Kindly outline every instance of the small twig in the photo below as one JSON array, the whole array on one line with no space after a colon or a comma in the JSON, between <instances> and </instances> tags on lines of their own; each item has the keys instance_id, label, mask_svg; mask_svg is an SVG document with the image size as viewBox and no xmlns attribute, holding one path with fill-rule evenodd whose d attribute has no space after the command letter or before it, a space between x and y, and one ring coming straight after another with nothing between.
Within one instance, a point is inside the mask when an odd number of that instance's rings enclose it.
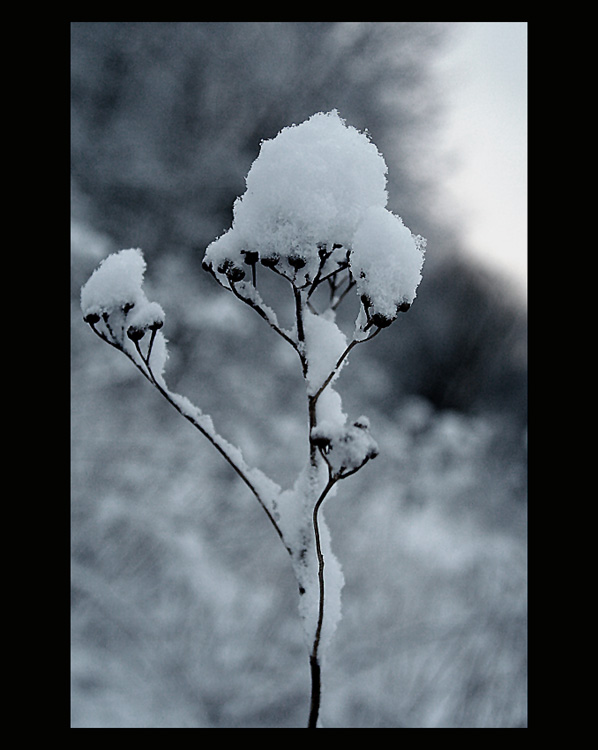
<instances>
[{"instance_id":1,"label":"small twig","mask_svg":"<svg viewBox=\"0 0 598 750\"><path fill-rule=\"evenodd\" d=\"M239 291L236 284L234 282L230 282L230 291L240 300L256 311L259 316L267 322L270 327L297 351L298 351L297 343L272 319L262 307L249 297L243 296Z\"/></svg>"},{"instance_id":2,"label":"small twig","mask_svg":"<svg viewBox=\"0 0 598 750\"><path fill-rule=\"evenodd\" d=\"M354 347L358 344L370 341L378 334L381 329L377 328L374 333L364 339L353 339L338 359L333 369L313 397L314 403L315 403L321 394L329 384L338 371L339 367Z\"/></svg>"},{"instance_id":3,"label":"small twig","mask_svg":"<svg viewBox=\"0 0 598 750\"><path fill-rule=\"evenodd\" d=\"M293 291L294 295L296 316L298 340L300 342L305 342L305 334L303 320L303 309L302 311L303 302L300 290L293 284Z\"/></svg>"},{"instance_id":4,"label":"small twig","mask_svg":"<svg viewBox=\"0 0 598 750\"><path fill-rule=\"evenodd\" d=\"M311 296L321 281L321 274L326 263L328 259L331 255L333 251L328 251L322 248L319 253L320 261L318 269L314 278L310 285L311 287L307 296L307 300Z\"/></svg>"},{"instance_id":5,"label":"small twig","mask_svg":"<svg viewBox=\"0 0 598 750\"><path fill-rule=\"evenodd\" d=\"M318 281L318 283L323 283L324 281L328 281L333 280L335 276L336 276L341 272L348 268L348 262L341 262L337 268L329 273L325 276L321 277Z\"/></svg>"},{"instance_id":6,"label":"small twig","mask_svg":"<svg viewBox=\"0 0 598 750\"><path fill-rule=\"evenodd\" d=\"M176 395L170 392L167 387L157 380L150 365L151 345L153 341L153 336L147 355L143 355L138 339L134 341L135 347L146 369L142 367L128 351L117 340L111 340L102 332L97 329L94 324L89 322L91 329L104 341L120 351L130 360L141 373L181 415L195 427L216 449L230 465L247 486L259 502L277 533L288 551L291 551L286 543L282 532L256 486L252 483L248 475L248 467L239 465L221 443L217 435L213 435L202 426L193 415L184 410L176 400Z\"/></svg>"},{"instance_id":7,"label":"small twig","mask_svg":"<svg viewBox=\"0 0 598 750\"><path fill-rule=\"evenodd\" d=\"M335 299L337 300L332 301L330 306L331 310L336 310L350 290L354 287L356 283L355 279L349 276L349 283L340 295Z\"/></svg>"}]
</instances>

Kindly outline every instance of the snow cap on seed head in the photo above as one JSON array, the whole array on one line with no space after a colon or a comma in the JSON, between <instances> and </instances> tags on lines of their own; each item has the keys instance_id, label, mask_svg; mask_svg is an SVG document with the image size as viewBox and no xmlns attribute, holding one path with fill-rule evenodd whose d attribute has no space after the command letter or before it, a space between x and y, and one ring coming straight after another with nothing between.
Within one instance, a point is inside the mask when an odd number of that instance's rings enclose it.
<instances>
[{"instance_id":1,"label":"snow cap on seed head","mask_svg":"<svg viewBox=\"0 0 598 750\"><path fill-rule=\"evenodd\" d=\"M204 259L205 266L231 278L231 268L241 268L247 253L257 253L265 265L277 263L281 255L300 267L318 268L318 249L323 246L341 245L350 252L351 269L360 295L367 295L373 311L394 319L399 306L413 302L423 261L422 245L403 224L402 220L387 210L387 166L383 157L367 135L350 126L335 111L317 113L301 124L284 128L275 138L262 142L259 154L246 177L246 192L235 201L232 227L208 247Z\"/></svg>"}]
</instances>

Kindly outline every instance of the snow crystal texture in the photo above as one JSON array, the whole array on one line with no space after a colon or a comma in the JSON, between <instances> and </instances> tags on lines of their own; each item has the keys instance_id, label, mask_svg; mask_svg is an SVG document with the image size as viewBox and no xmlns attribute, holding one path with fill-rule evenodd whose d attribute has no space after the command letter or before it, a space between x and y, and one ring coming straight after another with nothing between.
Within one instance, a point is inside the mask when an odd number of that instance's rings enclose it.
<instances>
[{"instance_id":1,"label":"snow crystal texture","mask_svg":"<svg viewBox=\"0 0 598 750\"><path fill-rule=\"evenodd\" d=\"M263 258L298 255L314 275L318 265L318 247L340 245L351 252L351 267L361 295L366 295L373 312L394 319L399 305L413 302L421 276L424 241L412 235L399 218L387 210L386 162L367 135L346 124L335 110L328 113L317 113L303 123L285 128L273 139L265 141L246 178L246 193L235 201L233 226L207 248L204 262L214 270L222 269L231 263L241 267L249 252Z\"/></svg>"}]
</instances>

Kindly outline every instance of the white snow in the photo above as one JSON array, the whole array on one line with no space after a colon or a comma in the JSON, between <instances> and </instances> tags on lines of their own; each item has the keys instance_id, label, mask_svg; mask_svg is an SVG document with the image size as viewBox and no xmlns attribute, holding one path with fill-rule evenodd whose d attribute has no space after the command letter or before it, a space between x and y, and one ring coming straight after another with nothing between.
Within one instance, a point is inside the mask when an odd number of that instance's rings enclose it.
<instances>
[{"instance_id":1,"label":"white snow","mask_svg":"<svg viewBox=\"0 0 598 750\"><path fill-rule=\"evenodd\" d=\"M319 396L316 409L317 420L316 420L318 435L329 437L336 435L341 434L345 427L347 417L343 410L342 405L341 397L339 393L331 387L327 387Z\"/></svg>"},{"instance_id":2,"label":"white snow","mask_svg":"<svg viewBox=\"0 0 598 750\"><path fill-rule=\"evenodd\" d=\"M365 214L355 234L350 260L350 264L360 295L366 295L372 304L373 311L391 319L396 317L398 304L406 303L411 304L416 296L416 290L421 278L421 271L424 258L421 240L415 238L399 217L382 207L373 205Z\"/></svg>"},{"instance_id":3,"label":"white snow","mask_svg":"<svg viewBox=\"0 0 598 750\"><path fill-rule=\"evenodd\" d=\"M341 595L345 580L340 562L332 551L330 532L322 511L319 512L319 527L322 552L325 561L324 570L324 614L318 652L321 665L341 617ZM306 645L311 652L313 645L318 619L320 593L318 581L318 563L314 548L310 550L302 564L294 564L295 573L303 591L299 600L299 614L302 621Z\"/></svg>"},{"instance_id":4,"label":"white snow","mask_svg":"<svg viewBox=\"0 0 598 750\"><path fill-rule=\"evenodd\" d=\"M81 308L85 318L91 315L108 317L106 326L111 338L121 346L136 363L143 364L135 344L125 333L134 329L145 333L148 329L153 328L151 339L152 345L149 362L153 375L163 384L162 378L166 362L168 358L167 342L160 329L164 323L165 315L164 310L158 303L149 301L142 288L146 262L140 249L126 249L110 255L104 259L81 290Z\"/></svg>"},{"instance_id":5,"label":"white snow","mask_svg":"<svg viewBox=\"0 0 598 750\"><path fill-rule=\"evenodd\" d=\"M110 255L104 259L81 290L81 306L84 316L93 313L111 312L115 309L136 303L146 299L141 290L146 264L141 249L127 249Z\"/></svg>"},{"instance_id":6,"label":"white snow","mask_svg":"<svg viewBox=\"0 0 598 750\"><path fill-rule=\"evenodd\" d=\"M318 619L320 596L318 576L318 563L313 532L312 517L314 499L310 468L306 467L297 479L293 488L282 492L278 499L280 526L285 536L285 542L292 551L291 561L299 587L299 613L302 623L305 641L308 651L312 651ZM330 533L323 514L323 508L319 510L318 520L322 552L325 560L324 571L324 617L319 646L320 664L341 617L341 592L344 585L344 578L340 564L331 548ZM335 485L328 497L334 495L336 490Z\"/></svg>"},{"instance_id":7,"label":"white snow","mask_svg":"<svg viewBox=\"0 0 598 750\"><path fill-rule=\"evenodd\" d=\"M152 302L144 301L140 296L136 304L127 317L127 324L136 328L145 329L155 325L161 326L164 322L165 314L163 308L156 302Z\"/></svg>"},{"instance_id":8,"label":"white snow","mask_svg":"<svg viewBox=\"0 0 598 750\"><path fill-rule=\"evenodd\" d=\"M246 192L235 201L232 227L212 243L206 250L204 261L213 272L230 278L233 268L239 282L247 273L247 252L263 260L283 258L293 266L293 258L300 258L302 264L301 277L313 280L320 264L318 247L324 244L330 249L337 244L350 251L350 262L358 293L367 296L372 306L372 311L394 321L399 305L413 302L421 276L425 240L412 234L399 217L387 210L386 165L384 159L367 135L349 127L335 109L328 113L318 113L299 125L284 128L274 139L265 141L246 178Z\"/></svg>"},{"instance_id":9,"label":"white snow","mask_svg":"<svg viewBox=\"0 0 598 750\"><path fill-rule=\"evenodd\" d=\"M347 347L347 338L334 321L323 316L314 314L306 309L303 322L305 335L304 353L308 366L307 373L308 395L315 394L330 374L334 370L339 359Z\"/></svg>"},{"instance_id":10,"label":"white snow","mask_svg":"<svg viewBox=\"0 0 598 750\"><path fill-rule=\"evenodd\" d=\"M351 425L347 427L338 420L334 421L327 419L321 420L312 431L312 438L318 438L323 441L322 445L326 445L326 453L327 461L334 471L344 473L361 467L367 459L372 458L378 453L378 447L369 430L369 420L362 416Z\"/></svg>"},{"instance_id":11,"label":"white snow","mask_svg":"<svg viewBox=\"0 0 598 750\"><path fill-rule=\"evenodd\" d=\"M165 386L163 378L165 367L169 356L167 348L167 341L161 331L157 331L155 335L152 347L150 359L150 367L154 376L163 387Z\"/></svg>"},{"instance_id":12,"label":"white snow","mask_svg":"<svg viewBox=\"0 0 598 750\"><path fill-rule=\"evenodd\" d=\"M246 178L247 191L236 203L234 209L234 229L243 239L249 248L264 249L281 252L294 248L313 253L318 242L338 243L346 246L351 243L353 233L365 209L372 205L386 205L386 164L378 150L365 135L345 124L336 111L325 114L319 112L302 124L283 129L276 138L263 142L260 151Z\"/></svg>"}]
</instances>

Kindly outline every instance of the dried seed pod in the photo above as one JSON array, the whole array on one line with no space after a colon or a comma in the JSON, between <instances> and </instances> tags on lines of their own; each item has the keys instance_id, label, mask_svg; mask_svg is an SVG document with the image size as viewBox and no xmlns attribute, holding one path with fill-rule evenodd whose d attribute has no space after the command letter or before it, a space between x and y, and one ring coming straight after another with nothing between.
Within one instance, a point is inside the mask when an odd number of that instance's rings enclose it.
<instances>
[{"instance_id":1,"label":"dried seed pod","mask_svg":"<svg viewBox=\"0 0 598 750\"><path fill-rule=\"evenodd\" d=\"M366 460L371 460L375 458L379 455L379 451L377 447L372 447L368 452L366 455Z\"/></svg>"},{"instance_id":2,"label":"dried seed pod","mask_svg":"<svg viewBox=\"0 0 598 750\"><path fill-rule=\"evenodd\" d=\"M230 282L237 282L242 280L245 276L245 271L240 267L236 265L232 259L227 258L219 264L217 271L220 273L226 275Z\"/></svg>"},{"instance_id":3,"label":"dried seed pod","mask_svg":"<svg viewBox=\"0 0 598 750\"><path fill-rule=\"evenodd\" d=\"M133 341L139 341L145 334L145 329L133 326L130 326L127 330L127 337Z\"/></svg>"},{"instance_id":4,"label":"dried seed pod","mask_svg":"<svg viewBox=\"0 0 598 750\"><path fill-rule=\"evenodd\" d=\"M232 266L226 273L228 279L233 283L238 282L244 279L245 275L245 271L241 268L237 266Z\"/></svg>"},{"instance_id":5,"label":"dried seed pod","mask_svg":"<svg viewBox=\"0 0 598 750\"><path fill-rule=\"evenodd\" d=\"M273 253L267 256L262 256L259 261L266 267L272 268L278 264L280 260L280 255L277 253Z\"/></svg>"},{"instance_id":6,"label":"dried seed pod","mask_svg":"<svg viewBox=\"0 0 598 750\"><path fill-rule=\"evenodd\" d=\"M318 434L311 437L311 443L316 447L322 450L326 453L330 450L331 444L331 439L327 436Z\"/></svg>"},{"instance_id":7,"label":"dried seed pod","mask_svg":"<svg viewBox=\"0 0 598 750\"><path fill-rule=\"evenodd\" d=\"M288 257L288 261L291 266L296 270L300 270L302 268L306 265L306 260L300 254L293 253Z\"/></svg>"},{"instance_id":8,"label":"dried seed pod","mask_svg":"<svg viewBox=\"0 0 598 750\"><path fill-rule=\"evenodd\" d=\"M226 274L233 264L232 260L228 258L226 258L218 265L217 269L218 273L225 274Z\"/></svg>"},{"instance_id":9,"label":"dried seed pod","mask_svg":"<svg viewBox=\"0 0 598 750\"><path fill-rule=\"evenodd\" d=\"M241 250L241 254L245 256L243 261L248 265L254 265L258 262L259 258L259 254L257 251L247 250Z\"/></svg>"},{"instance_id":10,"label":"dried seed pod","mask_svg":"<svg viewBox=\"0 0 598 750\"><path fill-rule=\"evenodd\" d=\"M374 313L371 317L371 322L379 328L385 328L391 325L395 321L396 317L391 318L380 313Z\"/></svg>"}]
</instances>

